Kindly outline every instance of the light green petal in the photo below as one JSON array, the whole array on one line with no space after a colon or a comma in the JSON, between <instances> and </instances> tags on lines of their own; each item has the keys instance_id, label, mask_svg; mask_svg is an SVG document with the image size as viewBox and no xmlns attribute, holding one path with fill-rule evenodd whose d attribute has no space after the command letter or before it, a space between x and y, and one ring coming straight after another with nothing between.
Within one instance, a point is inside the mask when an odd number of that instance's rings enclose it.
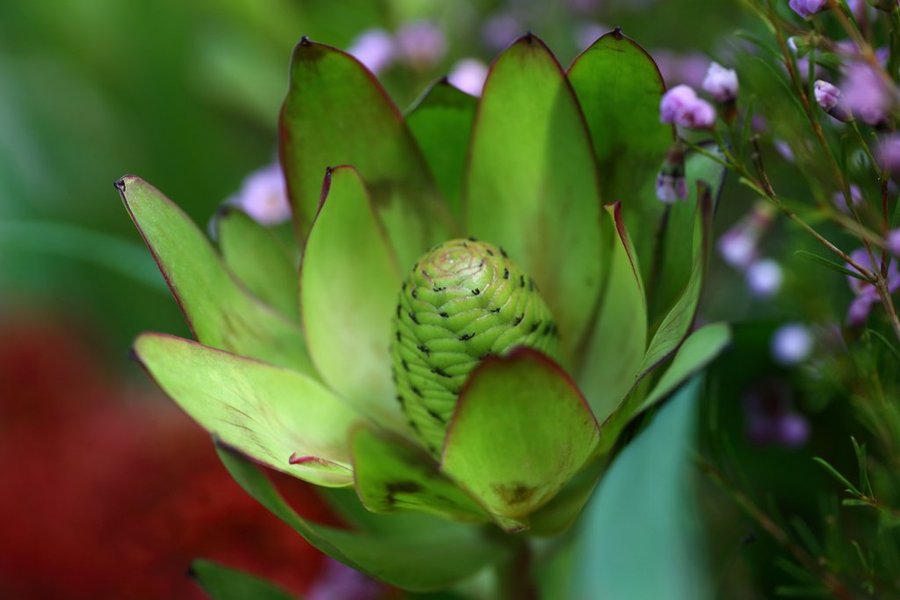
<instances>
[{"instance_id":1,"label":"light green petal","mask_svg":"<svg viewBox=\"0 0 900 600\"><path fill-rule=\"evenodd\" d=\"M595 309L601 285L601 262L600 200L596 166L585 121L565 74L545 45L533 35L522 37L497 59L487 79L474 124L464 199L464 211L467 231L482 240L504 247L512 259L534 277L559 326L564 362L573 356Z\"/></svg>"},{"instance_id":2,"label":"light green petal","mask_svg":"<svg viewBox=\"0 0 900 600\"><path fill-rule=\"evenodd\" d=\"M178 302L196 338L203 344L290 368L309 375L314 374L299 325L287 319L249 294L228 271L208 240L183 211L152 186L137 177L128 176L116 183L129 212Z\"/></svg>"},{"instance_id":3,"label":"light green petal","mask_svg":"<svg viewBox=\"0 0 900 600\"><path fill-rule=\"evenodd\" d=\"M356 170L351 167L340 167L331 171L326 196L308 237L301 270L300 289L302 319L311 357L323 380L358 410L384 426L400 431L406 431L405 419L394 395L389 348L392 316L395 312L401 281L398 267L366 190Z\"/></svg>"},{"instance_id":4,"label":"light green petal","mask_svg":"<svg viewBox=\"0 0 900 600\"><path fill-rule=\"evenodd\" d=\"M472 373L463 391L448 430L442 457L442 469L481 502L501 526L508 530L527 529L529 514L547 503L574 474L581 469L597 445L599 434L597 423L579 390L560 367L545 355L526 347L520 347L505 357L489 357Z\"/></svg>"},{"instance_id":5,"label":"light green petal","mask_svg":"<svg viewBox=\"0 0 900 600\"><path fill-rule=\"evenodd\" d=\"M134 343L134 351L139 361L164 392L204 428L223 443L270 467L318 485L329 486L349 485L353 481L348 435L351 428L363 419L315 380L301 374L204 346L194 342L160 334L141 334Z\"/></svg>"}]
</instances>

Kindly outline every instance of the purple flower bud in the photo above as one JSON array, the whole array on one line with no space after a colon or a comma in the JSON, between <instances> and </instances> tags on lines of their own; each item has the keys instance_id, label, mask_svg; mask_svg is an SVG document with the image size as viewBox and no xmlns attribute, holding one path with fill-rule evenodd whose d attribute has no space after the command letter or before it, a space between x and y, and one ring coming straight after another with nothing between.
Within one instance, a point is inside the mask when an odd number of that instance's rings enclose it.
<instances>
[{"instance_id":1,"label":"purple flower bud","mask_svg":"<svg viewBox=\"0 0 900 600\"><path fill-rule=\"evenodd\" d=\"M488 69L486 65L477 59L471 58L467 58L459 61L454 64L448 77L448 81L453 85L464 92L473 96L480 96L488 73Z\"/></svg>"},{"instance_id":2,"label":"purple flower bud","mask_svg":"<svg viewBox=\"0 0 900 600\"><path fill-rule=\"evenodd\" d=\"M685 199L687 196L687 189L684 177L676 177L660 172L657 177L656 184L656 196L662 203L671 204L680 199Z\"/></svg>"},{"instance_id":3,"label":"purple flower bud","mask_svg":"<svg viewBox=\"0 0 900 600\"><path fill-rule=\"evenodd\" d=\"M855 277L848 276L847 280L851 289L856 296L848 309L847 318L848 323L853 326L859 326L865 323L873 306L879 302L880 298L877 290L873 284ZM888 291L893 295L900 287L900 271L895 260L888 261L887 280ZM850 257L858 264L867 270L875 270L868 252L865 248L859 248L850 253ZM846 264L847 268L854 270L851 264Z\"/></svg>"},{"instance_id":4,"label":"purple flower bud","mask_svg":"<svg viewBox=\"0 0 900 600\"><path fill-rule=\"evenodd\" d=\"M717 102L724 103L733 101L737 96L739 86L736 72L732 69L728 69L713 61L710 65L702 84L702 89L711 95Z\"/></svg>"},{"instance_id":5,"label":"purple flower bud","mask_svg":"<svg viewBox=\"0 0 900 600\"><path fill-rule=\"evenodd\" d=\"M774 440L786 447L793 448L803 446L809 438L810 432L810 428L807 419L798 413L794 412L787 412L778 419L775 429L775 433Z\"/></svg>"},{"instance_id":6,"label":"purple flower bud","mask_svg":"<svg viewBox=\"0 0 900 600\"><path fill-rule=\"evenodd\" d=\"M396 50L394 40L389 33L381 29L368 29L355 38L347 52L352 55L374 74L378 74L391 65L396 57Z\"/></svg>"},{"instance_id":7,"label":"purple flower bud","mask_svg":"<svg viewBox=\"0 0 900 600\"><path fill-rule=\"evenodd\" d=\"M306 597L312 600L333 600L338 599L373 600L383 597L385 590L381 585L367 576L331 558L326 558L325 567L308 592Z\"/></svg>"},{"instance_id":8,"label":"purple flower bud","mask_svg":"<svg viewBox=\"0 0 900 600\"><path fill-rule=\"evenodd\" d=\"M814 93L816 101L822 109L828 112L837 106L841 95L840 89L832 84L822 80L816 80L814 84Z\"/></svg>"},{"instance_id":9,"label":"purple flower bud","mask_svg":"<svg viewBox=\"0 0 900 600\"><path fill-rule=\"evenodd\" d=\"M841 85L843 104L849 112L869 125L876 125L885 121L894 101L895 94L885 83L879 74L867 64L859 62L855 62L847 65Z\"/></svg>"},{"instance_id":10,"label":"purple flower bud","mask_svg":"<svg viewBox=\"0 0 900 600\"><path fill-rule=\"evenodd\" d=\"M877 150L877 158L881 167L896 178L900 178L900 135L893 134L882 139Z\"/></svg>"},{"instance_id":11,"label":"purple flower bud","mask_svg":"<svg viewBox=\"0 0 900 600\"><path fill-rule=\"evenodd\" d=\"M443 32L438 26L428 22L413 22L403 26L396 32L396 42L399 56L402 60L413 68L422 70L432 67L443 59L447 51L447 42Z\"/></svg>"},{"instance_id":12,"label":"purple flower bud","mask_svg":"<svg viewBox=\"0 0 900 600\"><path fill-rule=\"evenodd\" d=\"M764 259L753 262L748 268L745 275L745 280L750 291L756 298L765 299L773 297L780 290L783 280L783 273L781 268L777 261L770 259Z\"/></svg>"},{"instance_id":13,"label":"purple flower bud","mask_svg":"<svg viewBox=\"0 0 900 600\"><path fill-rule=\"evenodd\" d=\"M787 161L791 163L795 162L795 155L790 145L784 140L778 139L773 140L773 144L777 152Z\"/></svg>"},{"instance_id":14,"label":"purple flower bud","mask_svg":"<svg viewBox=\"0 0 900 600\"><path fill-rule=\"evenodd\" d=\"M797 14L805 19L810 19L815 14L823 10L827 5L827 0L790 0L789 3L790 8Z\"/></svg>"},{"instance_id":15,"label":"purple flower bud","mask_svg":"<svg viewBox=\"0 0 900 600\"><path fill-rule=\"evenodd\" d=\"M850 212L843 192L835 192L832 197L832 201L839 210L844 213L848 213ZM859 187L854 184L850 184L850 193L851 205L855 207L859 206L863 200L862 193Z\"/></svg>"},{"instance_id":16,"label":"purple flower bud","mask_svg":"<svg viewBox=\"0 0 900 600\"><path fill-rule=\"evenodd\" d=\"M780 381L768 379L756 384L743 395L743 406L745 415L747 436L753 442L759 444L776 444L791 448L801 446L808 440L810 429L807 419L792 408L792 400L790 388Z\"/></svg>"},{"instance_id":17,"label":"purple flower bud","mask_svg":"<svg viewBox=\"0 0 900 600\"><path fill-rule=\"evenodd\" d=\"M226 204L235 206L259 223L268 226L279 224L290 219L291 213L284 177L280 165L275 163L252 172L246 177L239 191L233 196L226 200Z\"/></svg>"},{"instance_id":18,"label":"purple flower bud","mask_svg":"<svg viewBox=\"0 0 900 600\"><path fill-rule=\"evenodd\" d=\"M900 228L888 232L886 236L886 247L890 253L900 258Z\"/></svg>"},{"instance_id":19,"label":"purple flower bud","mask_svg":"<svg viewBox=\"0 0 900 600\"><path fill-rule=\"evenodd\" d=\"M812 335L807 327L798 323L789 323L779 328L773 335L770 348L773 359L780 365L789 366L797 364L807 359L813 350L813 339Z\"/></svg>"},{"instance_id":20,"label":"purple flower bud","mask_svg":"<svg viewBox=\"0 0 900 600\"><path fill-rule=\"evenodd\" d=\"M667 152L666 156L656 180L656 194L658 199L664 203L670 204L678 200L687 198L688 192L685 177L685 159L684 150L680 143L675 143Z\"/></svg>"},{"instance_id":21,"label":"purple flower bud","mask_svg":"<svg viewBox=\"0 0 900 600\"><path fill-rule=\"evenodd\" d=\"M680 126L692 129L711 129L715 123L716 115L715 109L707 102L699 98L693 89L685 85L679 85L665 92L661 100L660 107L660 121L666 123L673 123Z\"/></svg>"},{"instance_id":22,"label":"purple flower bud","mask_svg":"<svg viewBox=\"0 0 900 600\"><path fill-rule=\"evenodd\" d=\"M718 241L717 246L719 252L725 262L733 267L743 270L749 267L756 258L758 242L762 234L766 230L772 219L772 211L765 205L757 205L754 209L723 234Z\"/></svg>"}]
</instances>

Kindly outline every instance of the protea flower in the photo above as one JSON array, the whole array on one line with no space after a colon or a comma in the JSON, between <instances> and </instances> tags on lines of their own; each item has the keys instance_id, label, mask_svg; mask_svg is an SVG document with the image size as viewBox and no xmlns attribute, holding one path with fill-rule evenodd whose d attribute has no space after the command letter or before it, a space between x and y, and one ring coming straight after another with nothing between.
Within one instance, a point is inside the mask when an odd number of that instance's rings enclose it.
<instances>
[{"instance_id":1,"label":"protea flower","mask_svg":"<svg viewBox=\"0 0 900 600\"><path fill-rule=\"evenodd\" d=\"M651 58L617 30L599 39L565 71L542 42L530 34L520 39L494 61L480 100L439 81L403 116L360 62L339 50L303 39L294 51L289 92L282 111L280 156L288 187L300 260L299 275L271 232L232 209L216 220L220 254L176 206L138 178L126 177L116 186L187 317L197 342L148 333L135 341L135 355L159 385L226 448L322 487L355 487L355 495L327 493L360 529L342 532L304 521L290 511L255 470L232 451L221 456L242 486L326 553L379 578L410 590L447 586L505 558L523 536L484 535L487 528L552 536L568 527L586 502L625 424L662 398L713 356L721 344L707 344L710 327L696 331L671 361L691 329L708 253L712 189L722 182L716 163L697 155L688 158L689 201L666 206L655 199L656 173L675 137L671 125L660 124L657 113L664 86ZM419 517L381 518L359 510L360 504L372 513L419 512Z\"/></svg>"}]
</instances>

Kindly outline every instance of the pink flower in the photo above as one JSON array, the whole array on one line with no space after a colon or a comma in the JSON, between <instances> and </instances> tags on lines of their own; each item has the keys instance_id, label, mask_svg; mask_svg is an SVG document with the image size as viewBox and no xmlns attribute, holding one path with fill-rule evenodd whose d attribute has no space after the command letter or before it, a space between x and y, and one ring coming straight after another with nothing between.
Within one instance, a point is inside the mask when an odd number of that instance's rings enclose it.
<instances>
[{"instance_id":1,"label":"pink flower","mask_svg":"<svg viewBox=\"0 0 900 600\"><path fill-rule=\"evenodd\" d=\"M764 445L775 444L790 448L802 446L809 439L810 429L808 420L793 408L790 388L782 382L769 379L756 384L743 395L746 434L753 443Z\"/></svg>"},{"instance_id":2,"label":"pink flower","mask_svg":"<svg viewBox=\"0 0 900 600\"><path fill-rule=\"evenodd\" d=\"M839 210L844 213L849 213L849 209L843 192L835 192L832 197L832 201ZM850 184L850 195L851 205L855 207L859 206L863 200L862 192L858 186L854 184Z\"/></svg>"},{"instance_id":3,"label":"pink flower","mask_svg":"<svg viewBox=\"0 0 900 600\"><path fill-rule=\"evenodd\" d=\"M685 178L671 175L660 172L657 177L656 184L656 196L662 203L671 204L678 200L687 198L688 192Z\"/></svg>"},{"instance_id":4,"label":"pink flower","mask_svg":"<svg viewBox=\"0 0 900 600\"><path fill-rule=\"evenodd\" d=\"M473 96L480 96L488 73L488 69L486 65L477 59L469 58L461 60L454 64L448 77L448 81L457 88Z\"/></svg>"},{"instance_id":5,"label":"pink flower","mask_svg":"<svg viewBox=\"0 0 900 600\"><path fill-rule=\"evenodd\" d=\"M702 89L712 96L718 102L723 103L733 101L736 97L738 92L739 86L737 75L735 71L724 67L713 61L710 65L702 84Z\"/></svg>"},{"instance_id":6,"label":"pink flower","mask_svg":"<svg viewBox=\"0 0 900 600\"><path fill-rule=\"evenodd\" d=\"M755 260L757 255L757 246L760 238L772 221L772 216L768 209L755 208L722 235L719 239L717 245L718 250L724 261L731 266L741 270L747 269Z\"/></svg>"},{"instance_id":7,"label":"pink flower","mask_svg":"<svg viewBox=\"0 0 900 600\"><path fill-rule=\"evenodd\" d=\"M825 111L830 111L837 106L841 95L841 90L836 86L828 82L821 80L817 80L814 84L814 93L817 104Z\"/></svg>"},{"instance_id":8,"label":"pink flower","mask_svg":"<svg viewBox=\"0 0 900 600\"><path fill-rule=\"evenodd\" d=\"M894 134L883 138L880 143L877 150L877 158L881 167L895 177L900 176L900 135Z\"/></svg>"},{"instance_id":9,"label":"pink flower","mask_svg":"<svg viewBox=\"0 0 900 600\"><path fill-rule=\"evenodd\" d=\"M895 256L900 257L900 228L888 232L886 236L886 248Z\"/></svg>"},{"instance_id":10,"label":"pink flower","mask_svg":"<svg viewBox=\"0 0 900 600\"><path fill-rule=\"evenodd\" d=\"M260 224L268 226L279 224L290 219L291 213L283 174L279 164L275 163L252 172L245 179L239 192L225 202L237 207Z\"/></svg>"},{"instance_id":11,"label":"pink flower","mask_svg":"<svg viewBox=\"0 0 900 600\"><path fill-rule=\"evenodd\" d=\"M756 297L762 299L772 298L780 289L783 281L783 272L778 262L772 259L761 259L753 262L748 268L745 275L746 284L751 293Z\"/></svg>"},{"instance_id":12,"label":"pink flower","mask_svg":"<svg viewBox=\"0 0 900 600\"><path fill-rule=\"evenodd\" d=\"M447 42L443 32L438 26L428 22L414 22L403 26L396 32L396 42L399 57L415 69L428 69L443 59L447 51Z\"/></svg>"},{"instance_id":13,"label":"pink flower","mask_svg":"<svg viewBox=\"0 0 900 600\"><path fill-rule=\"evenodd\" d=\"M860 62L853 62L846 67L841 86L843 104L853 115L870 125L876 125L884 121L894 102L894 91L887 86L878 73L868 65Z\"/></svg>"},{"instance_id":14,"label":"pink flower","mask_svg":"<svg viewBox=\"0 0 900 600\"><path fill-rule=\"evenodd\" d=\"M789 5L793 11L805 19L810 19L815 14L823 10L827 5L827 0L790 0Z\"/></svg>"},{"instance_id":15,"label":"pink flower","mask_svg":"<svg viewBox=\"0 0 900 600\"><path fill-rule=\"evenodd\" d=\"M378 74L391 65L396 57L396 50L393 38L389 33L381 29L370 29L363 32L353 40L347 52L352 55L374 74Z\"/></svg>"},{"instance_id":16,"label":"pink flower","mask_svg":"<svg viewBox=\"0 0 900 600\"><path fill-rule=\"evenodd\" d=\"M708 129L713 127L716 117L715 109L706 101L698 97L693 89L685 85L679 85L665 92L661 100L660 107L660 121L666 123L673 123L680 126L693 129Z\"/></svg>"},{"instance_id":17,"label":"pink flower","mask_svg":"<svg viewBox=\"0 0 900 600\"><path fill-rule=\"evenodd\" d=\"M877 304L880 300L877 290L873 284L854 277L847 276L847 280L851 289L856 296L848 309L847 318L848 323L853 326L860 326L867 320L873 306ZM889 293L894 294L900 287L900 272L895 261L891 260L888 264L887 284ZM869 254L863 247L851 252L851 257L856 263L869 270L874 270ZM848 263L847 268L853 269Z\"/></svg>"},{"instance_id":18,"label":"pink flower","mask_svg":"<svg viewBox=\"0 0 900 600\"><path fill-rule=\"evenodd\" d=\"M783 366L789 366L797 364L807 359L812 352L814 340L812 335L807 327L799 323L788 323L777 330L774 334L771 341L771 353L774 361Z\"/></svg>"}]
</instances>

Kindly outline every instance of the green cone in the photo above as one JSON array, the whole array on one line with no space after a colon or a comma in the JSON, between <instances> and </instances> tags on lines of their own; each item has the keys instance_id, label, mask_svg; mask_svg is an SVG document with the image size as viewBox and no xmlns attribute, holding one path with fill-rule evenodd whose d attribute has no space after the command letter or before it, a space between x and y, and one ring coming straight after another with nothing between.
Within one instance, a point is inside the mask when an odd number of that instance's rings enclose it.
<instances>
[{"instance_id":1,"label":"green cone","mask_svg":"<svg viewBox=\"0 0 900 600\"><path fill-rule=\"evenodd\" d=\"M442 446L447 425L466 379L481 359L492 354L501 354L515 346L528 346L555 357L557 350L557 328L549 309L537 291L533 280L514 263L502 249L470 238L445 242L429 251L415 266L403 284L393 322L391 349L397 396L412 428L432 454L437 455Z\"/></svg>"}]
</instances>

